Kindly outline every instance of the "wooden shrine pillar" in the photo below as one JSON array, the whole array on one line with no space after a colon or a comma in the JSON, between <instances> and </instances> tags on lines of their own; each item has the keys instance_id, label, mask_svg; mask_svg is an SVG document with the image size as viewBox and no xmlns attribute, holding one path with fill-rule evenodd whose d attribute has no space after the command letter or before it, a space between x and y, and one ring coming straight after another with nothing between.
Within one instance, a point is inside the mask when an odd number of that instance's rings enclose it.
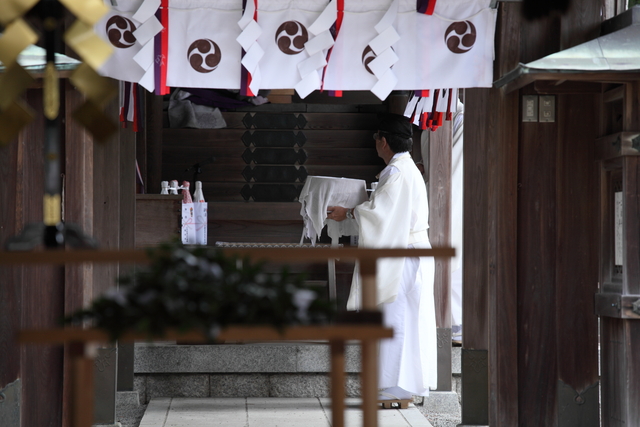
<instances>
[{"instance_id":1,"label":"wooden shrine pillar","mask_svg":"<svg viewBox=\"0 0 640 427\"><path fill-rule=\"evenodd\" d=\"M462 425L584 427L598 424L597 319L594 315L592 295L597 291L597 216L598 174L592 142L598 137L597 114L601 85L572 85L561 81L546 85L521 85L521 90L493 89L465 90L464 239L463 280ZM601 21L600 3L590 1L568 10L565 14L530 22L523 20L521 4L500 3L496 34L495 80L516 68L519 62L525 63L592 39ZM553 119L528 121L522 116L524 96L550 96Z\"/></svg>"},{"instance_id":2,"label":"wooden shrine pillar","mask_svg":"<svg viewBox=\"0 0 640 427\"><path fill-rule=\"evenodd\" d=\"M120 130L103 143L94 142L92 136L75 122L72 116L73 111L81 107L86 99L66 82L67 88L64 101L66 114L64 171L65 179L64 221L78 225L86 235L95 237L101 249L125 249L134 247L135 235L135 167L136 135L129 126ZM129 358L119 365L117 346L106 345L98 350L95 366L95 423L115 424L115 402L117 385L126 390L133 390L133 360L132 345L127 346ZM116 286L116 278L125 272L117 263L97 265L85 264L69 264L64 267L64 313L67 314L86 306L95 298L107 290ZM68 424L72 416L70 394L74 386L70 382L71 364L66 353L64 369L63 426ZM117 99L105 106L105 111L114 121L118 116L118 103ZM67 353L73 351L66 347Z\"/></svg>"},{"instance_id":3,"label":"wooden shrine pillar","mask_svg":"<svg viewBox=\"0 0 640 427\"><path fill-rule=\"evenodd\" d=\"M623 131L599 139L596 145L601 164L601 255L600 260L601 288L596 297L596 312L601 318L602 423L603 427L619 427L637 424L640 417L640 319L640 209L640 77L638 82L624 84L621 99L623 123Z\"/></svg>"},{"instance_id":4,"label":"wooden shrine pillar","mask_svg":"<svg viewBox=\"0 0 640 427\"><path fill-rule=\"evenodd\" d=\"M148 194L159 194L161 190L162 170L163 128L163 97L149 92L145 91L145 110L144 137L138 140L137 155L139 164L143 178L146 192Z\"/></svg>"},{"instance_id":5,"label":"wooden shrine pillar","mask_svg":"<svg viewBox=\"0 0 640 427\"><path fill-rule=\"evenodd\" d=\"M429 175L429 235L432 246L437 247L451 247L451 193L452 121L445 121L442 127L433 132L427 130L423 132L429 132L429 163L428 167ZM452 391L451 376L452 345L451 324L451 258L435 258L435 267L434 287L438 350L438 382L437 391Z\"/></svg>"},{"instance_id":6,"label":"wooden shrine pillar","mask_svg":"<svg viewBox=\"0 0 640 427\"><path fill-rule=\"evenodd\" d=\"M516 332L517 314L516 272L517 154L519 97L517 93L504 94L499 89L465 89L464 167L464 203L463 312L462 385L462 426L490 425L494 427L509 427L518 425L517 338ZM519 61L520 5L501 2L496 34L496 56L494 74L499 76L515 67Z\"/></svg>"}]
</instances>

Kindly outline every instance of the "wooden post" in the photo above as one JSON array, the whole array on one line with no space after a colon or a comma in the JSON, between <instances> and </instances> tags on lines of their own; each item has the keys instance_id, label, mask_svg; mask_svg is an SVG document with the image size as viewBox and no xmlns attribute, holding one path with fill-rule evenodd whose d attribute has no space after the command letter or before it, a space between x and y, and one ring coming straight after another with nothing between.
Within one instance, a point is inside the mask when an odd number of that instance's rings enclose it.
<instances>
[{"instance_id":1,"label":"wooden post","mask_svg":"<svg viewBox=\"0 0 640 427\"><path fill-rule=\"evenodd\" d=\"M446 121L442 128L430 134L429 149L429 238L433 247L449 247L451 240L451 226L450 222L451 200L451 163L452 141L452 126L451 121ZM434 288L436 307L436 323L438 328L451 328L450 263L450 258L435 258L435 279Z\"/></svg>"},{"instance_id":2,"label":"wooden post","mask_svg":"<svg viewBox=\"0 0 640 427\"><path fill-rule=\"evenodd\" d=\"M344 427L345 395L345 344L343 340L330 340L331 360L331 388L332 410L332 426L337 427Z\"/></svg>"},{"instance_id":3,"label":"wooden post","mask_svg":"<svg viewBox=\"0 0 640 427\"><path fill-rule=\"evenodd\" d=\"M518 426L518 339L516 331L517 317L517 271L516 220L517 216L518 114L518 93L505 95L500 89L466 89L465 94L464 164L464 217L463 300L462 403L462 425L487 425L491 422L492 427ZM499 20L496 29L496 75L500 76L514 68L519 62L522 25L521 6L509 3L500 3Z\"/></svg>"},{"instance_id":4,"label":"wooden post","mask_svg":"<svg viewBox=\"0 0 640 427\"><path fill-rule=\"evenodd\" d=\"M363 418L363 427L377 427L378 423L377 416L377 396L378 368L377 363L378 355L377 353L378 349L377 340L366 339L361 342L362 361L361 374L361 386Z\"/></svg>"},{"instance_id":5,"label":"wooden post","mask_svg":"<svg viewBox=\"0 0 640 427\"><path fill-rule=\"evenodd\" d=\"M441 129L430 133L429 150L429 238L432 246L450 246L451 240L451 202L452 142L452 121L446 121ZM451 337L451 258L435 258L435 267L434 288L436 323L438 340L437 359L437 372L438 376L437 391L451 391L451 360L452 356Z\"/></svg>"},{"instance_id":6,"label":"wooden post","mask_svg":"<svg viewBox=\"0 0 640 427\"><path fill-rule=\"evenodd\" d=\"M378 349L377 340L366 339L361 342L362 361L361 374L361 385L363 420L363 426L370 427L377 427L377 415L378 359ZM372 311L377 310L376 268L377 258L366 258L360 260L360 272L361 276L363 309Z\"/></svg>"},{"instance_id":7,"label":"wooden post","mask_svg":"<svg viewBox=\"0 0 640 427\"><path fill-rule=\"evenodd\" d=\"M130 127L126 129L121 129L119 133L120 137L120 206L119 249L131 249L135 248L136 226L136 142L137 135ZM134 348L133 343L118 343L117 359L118 363L116 383L117 391L134 391ZM134 266L120 265L119 274L133 274Z\"/></svg>"},{"instance_id":8,"label":"wooden post","mask_svg":"<svg viewBox=\"0 0 640 427\"><path fill-rule=\"evenodd\" d=\"M92 427L94 418L94 378L93 374L94 366L93 359L86 356L86 343L79 343L75 342L70 344L71 362L72 376L71 380L72 384L71 419L71 427Z\"/></svg>"},{"instance_id":9,"label":"wooden post","mask_svg":"<svg viewBox=\"0 0 640 427\"><path fill-rule=\"evenodd\" d=\"M361 259L360 263L361 285L362 299L363 303L362 306L363 310L377 310L377 299L376 276L376 264L377 260L374 258L368 258L364 259Z\"/></svg>"}]
</instances>

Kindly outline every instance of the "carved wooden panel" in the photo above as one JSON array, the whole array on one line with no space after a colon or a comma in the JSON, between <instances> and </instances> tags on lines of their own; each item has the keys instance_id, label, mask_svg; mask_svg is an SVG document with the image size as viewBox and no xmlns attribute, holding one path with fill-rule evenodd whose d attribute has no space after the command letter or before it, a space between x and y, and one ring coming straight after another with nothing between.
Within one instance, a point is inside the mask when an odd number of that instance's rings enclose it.
<instances>
[{"instance_id":1,"label":"carved wooden panel","mask_svg":"<svg viewBox=\"0 0 640 427\"><path fill-rule=\"evenodd\" d=\"M307 123L307 120L303 114L283 113L278 114L270 113L248 113L243 117L242 122L246 128L269 129L292 129L296 128L303 129Z\"/></svg>"},{"instance_id":2,"label":"carved wooden panel","mask_svg":"<svg viewBox=\"0 0 640 427\"><path fill-rule=\"evenodd\" d=\"M295 146L302 147L305 143L307 139L305 133L301 131L297 132L291 131L269 131L251 132L247 131L243 133L241 140L246 147L252 146L257 147L293 147Z\"/></svg>"},{"instance_id":3,"label":"carved wooden panel","mask_svg":"<svg viewBox=\"0 0 640 427\"><path fill-rule=\"evenodd\" d=\"M241 190L241 194L246 201L251 200L258 202L292 202L296 201L302 188L302 184L245 184Z\"/></svg>"},{"instance_id":4,"label":"carved wooden panel","mask_svg":"<svg viewBox=\"0 0 640 427\"><path fill-rule=\"evenodd\" d=\"M307 153L302 149L270 148L256 148L252 150L248 148L242 153L242 158L247 164L251 163L260 164L283 164L287 165L300 164L304 164L307 159Z\"/></svg>"},{"instance_id":5,"label":"carved wooden panel","mask_svg":"<svg viewBox=\"0 0 640 427\"><path fill-rule=\"evenodd\" d=\"M308 174L304 166L299 167L293 166L279 166L257 165L253 167L247 166L242 170L242 175L247 182L251 181L262 182L296 182L294 181L304 182Z\"/></svg>"}]
</instances>

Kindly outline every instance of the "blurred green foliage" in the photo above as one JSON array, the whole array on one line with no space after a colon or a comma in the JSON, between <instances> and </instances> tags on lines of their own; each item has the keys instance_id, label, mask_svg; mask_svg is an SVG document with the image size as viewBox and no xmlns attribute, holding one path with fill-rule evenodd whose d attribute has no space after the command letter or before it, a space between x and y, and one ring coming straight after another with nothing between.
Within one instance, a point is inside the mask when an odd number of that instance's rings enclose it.
<instances>
[{"instance_id":1,"label":"blurred green foliage","mask_svg":"<svg viewBox=\"0 0 640 427\"><path fill-rule=\"evenodd\" d=\"M285 266L278 275L264 273L264 263L255 263L247 258L225 256L220 249L211 247L186 247L175 241L148 251L152 263L146 267L138 267L133 275L119 278L119 285L95 300L88 309L79 311L65 318L66 323L78 325L88 321L95 327L107 330L114 340L127 330L159 337L168 329L183 331L196 329L205 333L213 341L221 329L229 325L269 325L279 328L291 325L328 323L335 315L333 305L327 299L318 297L316 292L305 287L302 275L292 275Z\"/></svg>"}]
</instances>

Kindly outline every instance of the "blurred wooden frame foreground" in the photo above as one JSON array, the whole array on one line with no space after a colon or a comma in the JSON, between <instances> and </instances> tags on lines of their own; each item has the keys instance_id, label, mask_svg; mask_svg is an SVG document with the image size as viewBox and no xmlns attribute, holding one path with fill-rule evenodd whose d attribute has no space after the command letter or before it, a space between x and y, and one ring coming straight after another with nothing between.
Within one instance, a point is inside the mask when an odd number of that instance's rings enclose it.
<instances>
[{"instance_id":1,"label":"blurred wooden frame foreground","mask_svg":"<svg viewBox=\"0 0 640 427\"><path fill-rule=\"evenodd\" d=\"M361 383L363 426L377 427L377 345L379 339L393 337L393 330L378 324L337 324L324 326L299 326L286 328L282 330L264 326L246 327L237 326L224 329L218 337L222 340L252 341L289 340L329 340L331 351L331 372L332 426L344 427L345 395L345 341L356 340L361 342ZM109 341L109 335L104 331L92 329L63 328L46 330L24 330L19 333L17 339L20 344L67 344L71 361L72 393L71 427L90 427L93 423L93 361L95 344ZM276 260L282 262L318 261L334 258L359 260L362 279L362 298L364 311L376 311L376 258L401 257L428 257L445 258L454 256L455 250L451 248L415 249L300 248L224 248L223 253L230 255L247 256L255 260ZM148 263L150 260L145 250L99 251L69 251L12 252L0 252L0 264L58 264L92 262L101 263ZM208 338L196 331L188 331L184 333L168 332L161 339L187 339L192 342L205 342ZM150 341L149 337L137 334L126 334L120 341Z\"/></svg>"}]
</instances>

